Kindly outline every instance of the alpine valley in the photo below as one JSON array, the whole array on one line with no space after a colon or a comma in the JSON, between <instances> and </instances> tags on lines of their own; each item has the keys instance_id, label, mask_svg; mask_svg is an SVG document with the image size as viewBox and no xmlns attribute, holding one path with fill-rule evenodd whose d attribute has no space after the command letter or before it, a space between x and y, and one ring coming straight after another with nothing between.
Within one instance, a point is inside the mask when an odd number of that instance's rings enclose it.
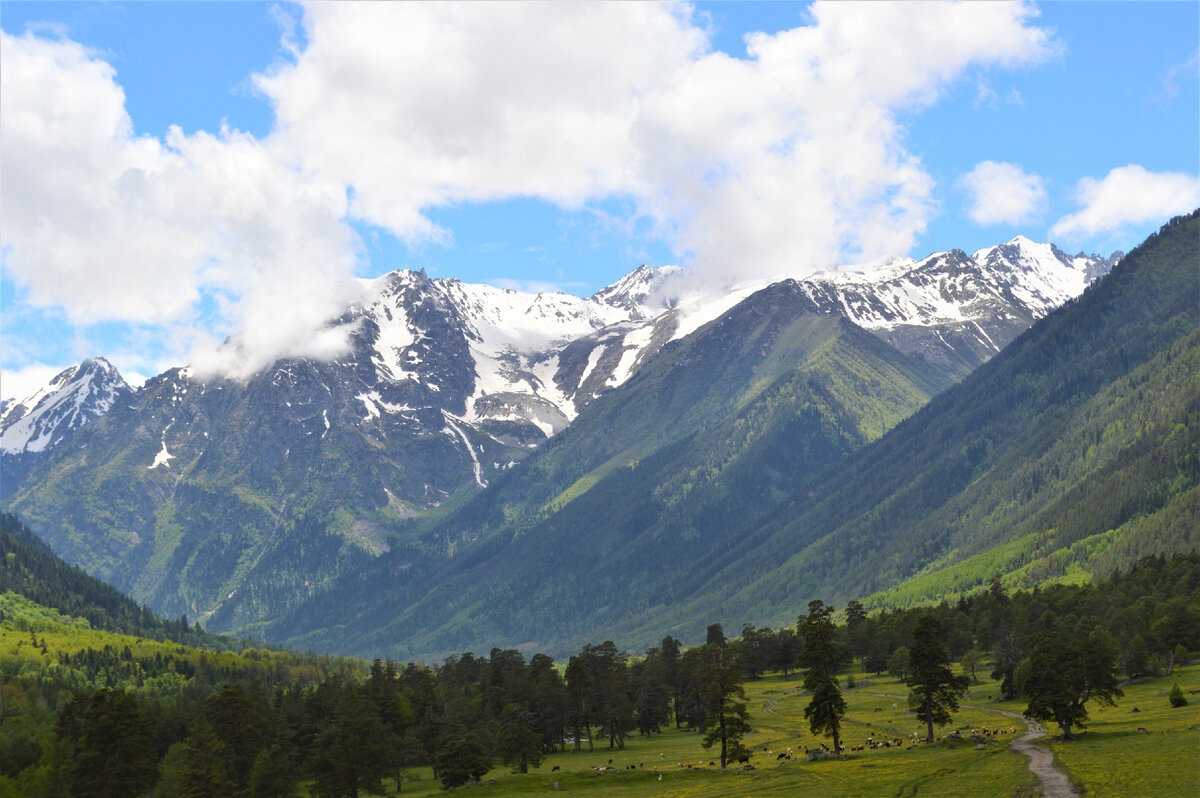
<instances>
[{"instance_id":1,"label":"alpine valley","mask_svg":"<svg viewBox=\"0 0 1200 798\"><path fill-rule=\"evenodd\" d=\"M0 410L0 500L61 555L164 615L200 618L210 631L235 632L311 649L408 659L499 647L563 654L603 635L634 651L668 634L695 640L712 622L774 624L791 620L810 597L888 607L933 601L1000 580L1010 587L1105 576L1146 556L1196 550L1200 515L1200 214L1174 220L1127 256L1074 256L1022 237L969 255L958 250L790 279L716 287L681 269L642 267L591 297L525 293L399 271L362 284L362 300L333 322L353 329L351 351L331 361L281 360L247 380L197 379L188 368L171 369L134 391L102 357L67 370L44 390Z\"/></svg>"}]
</instances>

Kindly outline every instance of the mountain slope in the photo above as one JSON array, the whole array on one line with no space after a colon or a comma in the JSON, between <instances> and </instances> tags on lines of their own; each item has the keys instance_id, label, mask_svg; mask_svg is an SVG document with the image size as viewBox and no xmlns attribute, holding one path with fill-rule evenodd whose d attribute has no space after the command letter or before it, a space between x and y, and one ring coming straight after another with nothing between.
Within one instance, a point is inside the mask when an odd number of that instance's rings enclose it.
<instances>
[{"instance_id":1,"label":"mountain slope","mask_svg":"<svg viewBox=\"0 0 1200 798\"><path fill-rule=\"evenodd\" d=\"M0 499L14 492L28 471L48 456L48 452L86 424L108 412L114 405L131 400L133 391L113 366L103 358L94 358L62 371L44 388L19 401L6 403L0 413L0 490Z\"/></svg>"},{"instance_id":2,"label":"mountain slope","mask_svg":"<svg viewBox=\"0 0 1200 798\"><path fill-rule=\"evenodd\" d=\"M841 316L823 315L794 280L762 290L689 337L666 346L626 384L599 399L548 447L431 530L446 556L413 562L400 554L385 557L368 572L342 580L336 590L302 606L270 632L302 645L403 655L441 653L481 644L480 632L509 645L574 646L598 629L690 592L741 547L740 530L760 512L920 407L942 384L935 370L910 360ZM689 559L664 564L685 548ZM310 635L307 630L323 624L333 627Z\"/></svg>"},{"instance_id":3,"label":"mountain slope","mask_svg":"<svg viewBox=\"0 0 1200 798\"><path fill-rule=\"evenodd\" d=\"M110 586L67 564L59 558L30 530L11 514L0 513L0 594L11 592L68 617L85 619L91 628L116 633L202 646L217 650L228 649L234 641L210 634L188 624L185 618L175 621L164 620Z\"/></svg>"},{"instance_id":4,"label":"mountain slope","mask_svg":"<svg viewBox=\"0 0 1200 798\"><path fill-rule=\"evenodd\" d=\"M1174 222L1133 252L1102 284L1040 323L973 375L841 465L818 475L803 465L822 424L817 418L806 440L776 432L759 437L699 489L672 492L682 474L704 471L706 452L717 451L747 417L731 413L711 444L688 426L689 411L709 418L723 378L703 366L679 381L653 381L654 363L595 407L541 456L526 464L527 486L500 485L477 500L479 512L452 519L447 529L465 550L445 569L395 561L348 582L274 631L300 642L376 651L441 653L482 643L569 648L599 629L633 649L653 643L664 631L696 640L707 623L785 623L812 597L840 602L899 585L927 568L937 572L1036 536L1036 546L1018 547L1017 559L974 574L978 583L1017 572L1037 557L1065 568L1079 542L1092 540L1090 552L1123 535L1128 554L1114 563L1126 568L1138 554L1196 548L1200 448L1198 426L1197 215ZM630 428L611 430L619 457L586 428L619 422ZM690 349L664 350L664 369L688 369ZM781 369L773 390L805 380L795 360ZM505 503L506 493L545 510L523 517L520 502ZM1140 425L1136 433L1116 434L1109 428L1120 419ZM729 315L694 336L717 339ZM660 425L678 417L684 429L674 437ZM803 420L806 406L788 405L783 415ZM304 624L325 620L324 629L304 635ZM728 360L739 361L747 352L733 345ZM843 359L828 374L847 373ZM597 446L571 444L575 435Z\"/></svg>"},{"instance_id":5,"label":"mountain slope","mask_svg":"<svg viewBox=\"0 0 1200 798\"><path fill-rule=\"evenodd\" d=\"M1129 566L1142 556L1200 549L1200 305L1200 212L1174 220L1133 252L1104 281L1034 327L1000 355L781 509L770 523L753 532L766 542L722 571L670 614L695 628L697 618L779 620L814 596L840 602L885 590L905 601L928 599L980 585L997 576L1022 585L1062 576L1087 579Z\"/></svg>"},{"instance_id":6,"label":"mountain slope","mask_svg":"<svg viewBox=\"0 0 1200 798\"><path fill-rule=\"evenodd\" d=\"M655 457L654 491L642 509L661 507L685 532L726 519L735 527L791 490L807 475L879 434L1108 266L1112 259L1067 257L1047 246L1018 239L971 256L956 253L780 283L754 298L749 285L713 291L679 269L643 267L590 298L519 292L399 271L364 283L361 300L336 321L351 330L351 351L331 361L281 360L246 380L199 379L188 369L171 369L75 432L43 450L25 467L2 461L5 505L35 525L57 552L169 616L186 613L220 630L249 630L326 591L341 576L357 574L386 552L410 569L471 547L494 532L522 534L604 481ZM818 316L860 319L871 331L780 319L762 304L772 296ZM699 328L740 303L723 333L706 333L707 347L688 343ZM512 471L512 467L559 436L571 436L535 469ZM772 477L755 478L757 452L775 437L796 441L793 451L762 451ZM656 362L659 384L609 400ZM835 339L851 346L817 368L820 346ZM503 482L507 487L493 498L484 488ZM457 525L434 525L453 514Z\"/></svg>"}]
</instances>

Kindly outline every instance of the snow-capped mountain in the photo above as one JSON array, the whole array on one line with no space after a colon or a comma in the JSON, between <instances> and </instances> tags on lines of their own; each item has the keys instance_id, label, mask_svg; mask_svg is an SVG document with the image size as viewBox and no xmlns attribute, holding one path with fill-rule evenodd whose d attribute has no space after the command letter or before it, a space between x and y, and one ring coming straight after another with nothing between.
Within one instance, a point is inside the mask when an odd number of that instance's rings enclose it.
<instances>
[{"instance_id":1,"label":"snow-capped mountain","mask_svg":"<svg viewBox=\"0 0 1200 798\"><path fill-rule=\"evenodd\" d=\"M344 321L359 321L353 351L333 364L355 399L349 414L360 426L427 426L428 422L459 443L474 461L486 449L514 449L498 453L503 463L566 427L590 401L625 382L666 343L686 336L772 282L765 279L716 288L679 268L642 266L587 299L563 293L534 293L428 277L424 272L398 271L364 282L366 300L347 310ZM1081 293L1096 278L1108 272L1121 256L1067 255L1057 248L1021 237L968 255L960 250L933 254L919 261L905 258L817 273L794 280L821 311L845 316L907 354L920 357L957 378L995 354L1037 319ZM109 363L100 357L63 372L34 396L5 406L0 421L0 451L10 455L46 450L131 391ZM284 387L288 375L279 373L271 382ZM486 441L469 443L467 432ZM475 481L485 485L487 467Z\"/></svg>"},{"instance_id":2,"label":"snow-capped mountain","mask_svg":"<svg viewBox=\"0 0 1200 798\"><path fill-rule=\"evenodd\" d=\"M852 268L817 274L801 281L805 292L828 312L843 314L907 354L919 356L959 377L990 358L1038 319L1081 294L1096 278L1108 273L1124 254L1119 252L1107 257L1081 254L1071 257L1051 244L1041 244L1019 236L1010 241L969 255L960 250L933 254L922 260L897 259L871 267Z\"/></svg>"},{"instance_id":3,"label":"snow-capped mountain","mask_svg":"<svg viewBox=\"0 0 1200 798\"><path fill-rule=\"evenodd\" d=\"M667 308L653 297L654 287L673 270L642 267L616 284L587 299L561 293L530 293L428 277L423 273L397 271L368 283L369 304L351 311L363 317L374 383L360 396L366 416L388 413L405 413L422 406L437 406L456 418L449 423L462 422L511 438L517 427L533 426L544 438L562 429L576 416L581 403L579 387L587 378L563 352L574 341L594 339L593 350L623 333L629 325L658 317Z\"/></svg>"},{"instance_id":4,"label":"snow-capped mountain","mask_svg":"<svg viewBox=\"0 0 1200 798\"><path fill-rule=\"evenodd\" d=\"M460 505L652 364L660 371L674 367L672 352L690 351L692 360L725 362L759 338L762 306L782 318L840 314L910 356L917 355L940 374L931 384L949 385L1111 266L1113 259L1065 256L1053 247L1016 239L970 256L957 251L774 282L766 280L719 288L676 267L642 267L590 297L514 291L400 270L364 283L361 299L337 320L351 328L350 350L332 361L282 359L246 380L198 379L186 368L170 369L133 392L102 359L65 372L41 393L3 410L3 504L36 526L58 553L168 615L187 613L223 630L244 628L319 593L334 580L388 551L402 564L408 550L416 563L436 544L416 539L410 522ZM710 322L720 327L704 347L685 347ZM686 407L702 384L672 397L670 407ZM782 349L769 368L792 361ZM684 371L702 373L704 363L693 363ZM612 426L591 434L614 435Z\"/></svg>"},{"instance_id":5,"label":"snow-capped mountain","mask_svg":"<svg viewBox=\"0 0 1200 798\"><path fill-rule=\"evenodd\" d=\"M113 365L101 357L86 360L59 373L47 385L20 401L7 404L0 416L0 452L7 454L35 453L45 451L88 422L104 414L118 401L131 395L132 390Z\"/></svg>"},{"instance_id":6,"label":"snow-capped mountain","mask_svg":"<svg viewBox=\"0 0 1200 798\"><path fill-rule=\"evenodd\" d=\"M422 273L394 272L369 283L374 300L354 311L367 318L375 383L361 395L365 416L410 412L418 406L438 406L461 422L494 435L527 441L553 434L568 425L589 401L624 382L667 342L685 336L768 284L764 280L714 290L676 267L641 267L587 299L552 292L535 294L429 278ZM904 352L925 358L957 378L993 355L1036 320L1080 293L1097 277L1107 272L1120 256L1067 256L1057 248L1021 238L968 255L958 250L935 254L922 260L896 259L883 264L819 273L796 281L824 312L842 314Z\"/></svg>"},{"instance_id":7,"label":"snow-capped mountain","mask_svg":"<svg viewBox=\"0 0 1200 798\"><path fill-rule=\"evenodd\" d=\"M0 495L9 495L36 460L83 426L107 413L116 403L132 398L133 392L114 366L102 357L86 360L61 372L42 388L22 400L7 402L0 413L0 462L3 472L0 481Z\"/></svg>"}]
</instances>

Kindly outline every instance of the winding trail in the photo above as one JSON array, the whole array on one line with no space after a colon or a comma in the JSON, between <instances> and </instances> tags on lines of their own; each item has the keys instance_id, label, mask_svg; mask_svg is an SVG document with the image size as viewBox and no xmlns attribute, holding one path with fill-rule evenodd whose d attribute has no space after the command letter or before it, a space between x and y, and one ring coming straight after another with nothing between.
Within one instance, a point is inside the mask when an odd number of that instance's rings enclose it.
<instances>
[{"instance_id":1,"label":"winding trail","mask_svg":"<svg viewBox=\"0 0 1200 798\"><path fill-rule=\"evenodd\" d=\"M1079 794L1064 773L1055 767L1052 752L1043 746L1037 744L1033 741L1045 736L1045 731L1039 723L1008 711L989 707L975 707L979 709L994 712L1025 722L1028 727L1026 732L1009 744L1013 751L1029 757L1029 770L1038 777L1043 798L1076 798Z\"/></svg>"},{"instance_id":2,"label":"winding trail","mask_svg":"<svg viewBox=\"0 0 1200 798\"><path fill-rule=\"evenodd\" d=\"M1078 798L1079 794L1066 775L1055 767L1052 753L1049 749L1033 742L1047 734L1042 726L1033 720L1009 711L993 707L973 705L974 709L997 713L1022 722L1026 724L1027 730L1018 738L1010 743L1011 750L1029 758L1029 769L1038 779L1042 798ZM871 693L880 697L900 697L881 693Z\"/></svg>"}]
</instances>

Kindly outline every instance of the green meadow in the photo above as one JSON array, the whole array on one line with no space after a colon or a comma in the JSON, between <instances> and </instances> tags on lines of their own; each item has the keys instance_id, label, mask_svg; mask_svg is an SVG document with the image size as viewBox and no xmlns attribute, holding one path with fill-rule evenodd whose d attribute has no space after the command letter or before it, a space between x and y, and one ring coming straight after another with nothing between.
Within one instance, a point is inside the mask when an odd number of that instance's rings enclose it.
<instances>
[{"instance_id":1,"label":"green meadow","mask_svg":"<svg viewBox=\"0 0 1200 798\"><path fill-rule=\"evenodd\" d=\"M810 735L803 713L807 700L796 679L786 679L776 674L745 685L755 729L745 741L754 748L753 769L718 769L715 752L703 749L699 733L672 729L649 737L630 736L624 750L611 750L599 742L592 751L556 753L529 774L513 774L503 767L493 769L478 783L458 790L474 797L572 794L579 796L812 796L816 798L871 796L1037 796L1041 794L1026 758L1010 750L1009 742L1027 730L1025 722L1003 713L1022 714L1023 701L997 702L998 683L986 679L974 685L951 724L934 731L940 738L959 730L962 739L914 745L910 737L923 729L906 705L907 687L895 678L855 674L856 687L844 690L848 710L843 720L843 740L848 749L865 744L866 739L902 741L901 747L847 752L841 759L807 761L804 752L830 740ZM1121 798L1194 795L1200 782L1200 692L1189 696L1189 705L1172 709L1166 694L1177 681L1185 692L1200 689L1200 665L1191 665L1168 675L1123 686L1126 694L1114 709L1090 707L1092 718L1083 737L1069 743L1054 742L1058 730L1050 726L1041 742L1053 749L1057 766L1069 776L1082 795ZM439 783L427 768L411 770L399 794L410 796L445 795ZM791 747L793 759L777 758ZM1003 733L982 736L982 729Z\"/></svg>"},{"instance_id":2,"label":"green meadow","mask_svg":"<svg viewBox=\"0 0 1200 798\"><path fill-rule=\"evenodd\" d=\"M808 700L797 678L774 674L745 684L753 729L744 742L753 749L751 768L718 769L718 752L703 749L699 732L671 729L657 735L628 737L624 750L610 750L604 742L552 755L529 774L514 774L504 767L493 768L479 783L459 789L473 796L572 795L591 796L1035 796L1041 793L1025 757L1010 750L1009 742L1026 730L1023 701L998 702L999 683L986 679L974 683L951 724L936 730L938 737L960 736L927 744L912 742L923 729L907 706L907 686L894 677L855 673L853 688L846 672L840 678L847 705L842 727L845 756L809 762L804 753L831 741L811 735L803 715ZM1079 739L1062 743L1054 726L1040 742L1052 750L1057 765L1086 797L1192 796L1200 782L1200 664L1191 664L1166 675L1123 684L1124 696L1114 708L1089 705L1091 718ZM0 601L5 615L22 615L24 631L6 623L0 631L0 664L5 677L39 672L71 684L73 675L56 662L58 652L92 647L128 650L135 658L161 656L194 657L198 652L174 644L100 632L8 593ZM239 653L204 651L208 666L234 674L248 667L285 667L290 678L320 679L327 667L347 663L298 661L284 653L250 650ZM413 796L445 794L430 768L409 768L398 794ZM140 679L139 691L164 698L183 689L182 679ZM1173 708L1167 695L1177 683L1190 703ZM114 668L108 675L117 687L130 688L124 673ZM858 749L869 738L894 743L886 749ZM389 794L397 794L395 782L389 782Z\"/></svg>"}]
</instances>

